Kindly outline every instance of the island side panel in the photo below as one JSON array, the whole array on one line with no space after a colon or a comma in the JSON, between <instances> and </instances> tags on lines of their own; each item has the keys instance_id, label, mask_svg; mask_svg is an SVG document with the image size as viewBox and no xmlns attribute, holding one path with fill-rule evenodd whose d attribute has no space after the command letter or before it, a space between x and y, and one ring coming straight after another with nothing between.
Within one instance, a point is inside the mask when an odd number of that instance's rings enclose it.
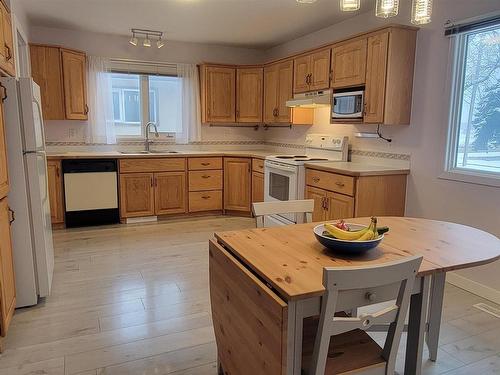
<instances>
[{"instance_id":1,"label":"island side panel","mask_svg":"<svg viewBox=\"0 0 500 375\"><path fill-rule=\"evenodd\" d=\"M286 373L286 354L287 304L228 252L212 239L209 246L210 292L213 322L217 345L219 358L225 373L233 375L252 375L256 374L277 375Z\"/></svg>"}]
</instances>

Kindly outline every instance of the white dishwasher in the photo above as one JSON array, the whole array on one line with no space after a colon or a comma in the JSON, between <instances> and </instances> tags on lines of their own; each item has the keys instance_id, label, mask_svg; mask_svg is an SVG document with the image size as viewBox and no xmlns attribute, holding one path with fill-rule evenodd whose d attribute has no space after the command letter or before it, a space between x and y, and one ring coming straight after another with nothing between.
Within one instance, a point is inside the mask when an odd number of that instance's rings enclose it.
<instances>
[{"instance_id":1,"label":"white dishwasher","mask_svg":"<svg viewBox=\"0 0 500 375\"><path fill-rule=\"evenodd\" d=\"M114 159L69 159L62 161L65 203L65 219L66 227L72 227L98 225L119 223L117 161Z\"/></svg>"}]
</instances>

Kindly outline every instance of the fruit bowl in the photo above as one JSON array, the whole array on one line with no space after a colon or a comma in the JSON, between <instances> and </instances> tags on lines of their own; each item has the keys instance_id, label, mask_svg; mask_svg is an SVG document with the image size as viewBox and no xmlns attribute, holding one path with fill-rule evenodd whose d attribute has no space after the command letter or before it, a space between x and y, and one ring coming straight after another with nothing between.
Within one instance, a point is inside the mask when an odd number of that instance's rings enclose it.
<instances>
[{"instance_id":1,"label":"fruit bowl","mask_svg":"<svg viewBox=\"0 0 500 375\"><path fill-rule=\"evenodd\" d=\"M321 224L314 227L314 233L317 239L322 245L331 250L345 253L354 254L359 254L365 252L374 248L378 246L384 238L384 234L380 234L377 238L370 240L363 241L359 241L343 240L328 236L323 235L324 230L325 232L324 224ZM348 223L349 228L353 231L361 230L367 227L366 225L352 224Z\"/></svg>"}]
</instances>

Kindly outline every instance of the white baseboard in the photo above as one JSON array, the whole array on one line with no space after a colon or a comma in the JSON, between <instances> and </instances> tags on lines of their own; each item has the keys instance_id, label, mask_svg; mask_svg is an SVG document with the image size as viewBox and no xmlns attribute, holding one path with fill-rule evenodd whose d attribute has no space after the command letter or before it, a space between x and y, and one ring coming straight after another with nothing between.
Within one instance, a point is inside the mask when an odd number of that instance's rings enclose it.
<instances>
[{"instance_id":1,"label":"white baseboard","mask_svg":"<svg viewBox=\"0 0 500 375\"><path fill-rule=\"evenodd\" d=\"M500 304L500 291L497 290L462 276L454 272L449 272L446 277L446 281L453 285L470 292L497 304Z\"/></svg>"}]
</instances>

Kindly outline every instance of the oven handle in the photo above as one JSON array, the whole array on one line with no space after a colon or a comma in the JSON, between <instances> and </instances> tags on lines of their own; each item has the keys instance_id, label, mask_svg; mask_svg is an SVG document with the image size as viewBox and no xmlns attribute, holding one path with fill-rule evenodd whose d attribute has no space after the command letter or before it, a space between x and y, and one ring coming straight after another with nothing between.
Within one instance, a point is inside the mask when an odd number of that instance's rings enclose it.
<instances>
[{"instance_id":1,"label":"oven handle","mask_svg":"<svg viewBox=\"0 0 500 375\"><path fill-rule=\"evenodd\" d=\"M292 166L286 166L282 164L277 163L270 161L265 161L265 166L267 166L270 168L284 171L291 172L295 172L296 168Z\"/></svg>"}]
</instances>

